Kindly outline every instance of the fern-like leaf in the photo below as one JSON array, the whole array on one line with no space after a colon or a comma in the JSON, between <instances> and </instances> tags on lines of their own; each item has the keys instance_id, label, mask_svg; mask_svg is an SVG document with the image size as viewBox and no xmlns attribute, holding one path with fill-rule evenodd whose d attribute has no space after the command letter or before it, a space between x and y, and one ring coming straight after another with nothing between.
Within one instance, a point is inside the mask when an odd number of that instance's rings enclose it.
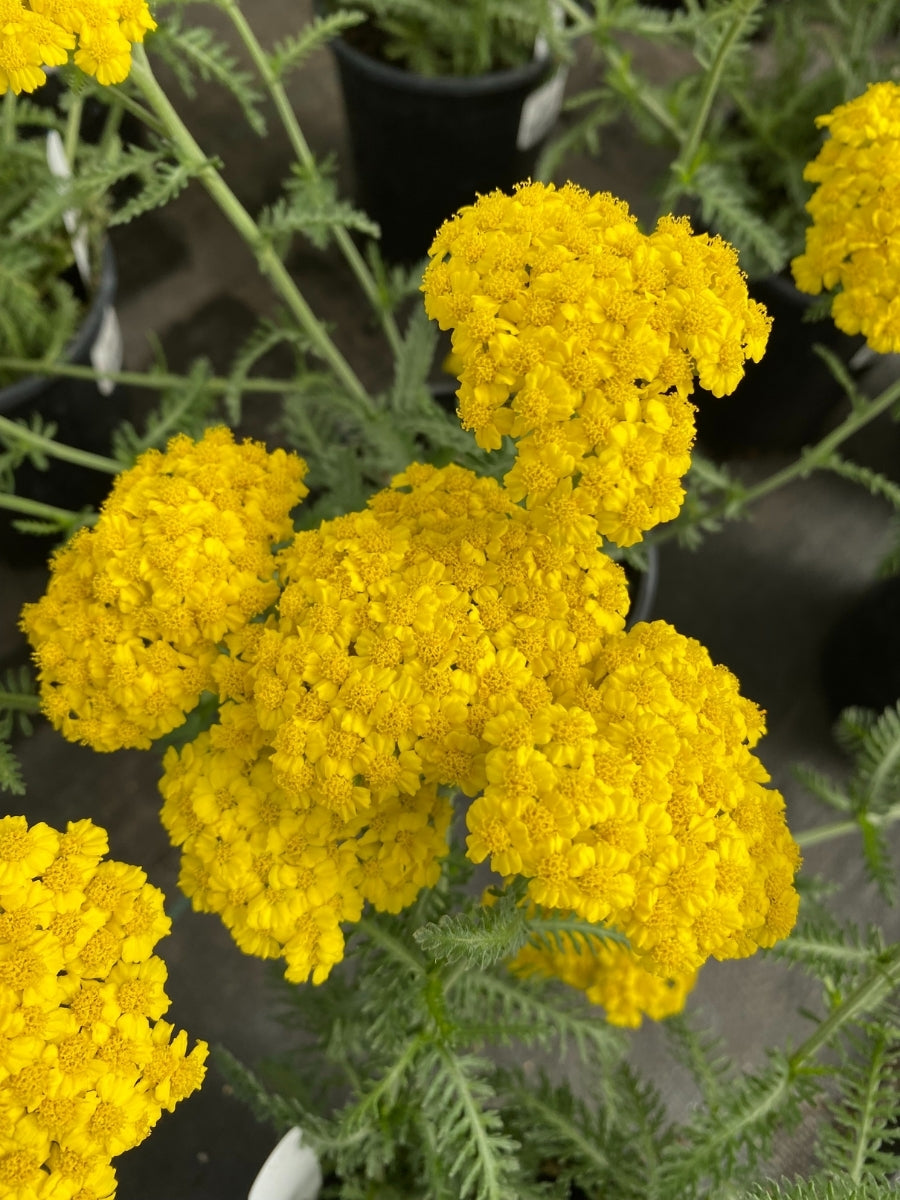
<instances>
[{"instance_id":1,"label":"fern-like leaf","mask_svg":"<svg viewBox=\"0 0 900 1200\"><path fill-rule=\"evenodd\" d=\"M745 188L720 164L705 162L697 167L691 178L690 191L699 200L704 223L740 249L743 255L749 253L770 272L778 272L787 262L789 251L784 239L747 203Z\"/></svg>"},{"instance_id":2,"label":"fern-like leaf","mask_svg":"<svg viewBox=\"0 0 900 1200\"><path fill-rule=\"evenodd\" d=\"M365 14L351 9L338 11L324 16L317 16L300 32L277 43L269 59L271 69L275 78L281 80L304 63L311 54L342 33L365 20Z\"/></svg>"},{"instance_id":3,"label":"fern-like leaf","mask_svg":"<svg viewBox=\"0 0 900 1200\"><path fill-rule=\"evenodd\" d=\"M436 923L430 923L415 931L413 937L422 950L436 961L450 963L462 961L482 969L514 956L528 940L528 928L525 912L520 903L520 896L508 891L491 906L478 905L471 912L445 915Z\"/></svg>"},{"instance_id":4,"label":"fern-like leaf","mask_svg":"<svg viewBox=\"0 0 900 1200\"><path fill-rule=\"evenodd\" d=\"M239 103L248 124L260 136L265 136L266 124L260 109L262 98L254 77L242 68L227 46L216 38L210 29L203 25L184 22L179 14L173 14L157 32L154 38L154 49L162 55L174 72L185 94L192 97L196 94L196 78L205 83L217 83L231 93Z\"/></svg>"},{"instance_id":5,"label":"fern-like leaf","mask_svg":"<svg viewBox=\"0 0 900 1200\"><path fill-rule=\"evenodd\" d=\"M517 1157L518 1143L505 1132L499 1111L493 1106L494 1092L489 1081L493 1066L486 1060L473 1055L455 1055L446 1050L437 1049L428 1057L429 1083L421 1097L421 1110L437 1132L437 1146L447 1176L460 1200L517 1200L519 1194L516 1184L519 1174Z\"/></svg>"},{"instance_id":6,"label":"fern-like leaf","mask_svg":"<svg viewBox=\"0 0 900 1200\"><path fill-rule=\"evenodd\" d=\"M13 795L24 795L26 790L20 764L9 743L4 739L0 738L0 789Z\"/></svg>"}]
</instances>

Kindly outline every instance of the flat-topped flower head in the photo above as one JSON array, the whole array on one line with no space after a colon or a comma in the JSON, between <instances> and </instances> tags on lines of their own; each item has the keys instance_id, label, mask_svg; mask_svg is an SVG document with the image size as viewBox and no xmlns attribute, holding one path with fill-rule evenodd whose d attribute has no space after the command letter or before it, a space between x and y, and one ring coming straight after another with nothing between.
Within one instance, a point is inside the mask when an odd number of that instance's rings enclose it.
<instances>
[{"instance_id":1,"label":"flat-topped flower head","mask_svg":"<svg viewBox=\"0 0 900 1200\"><path fill-rule=\"evenodd\" d=\"M341 925L358 919L364 903L395 913L438 879L451 811L444 788L475 796L489 783L484 764L494 736L508 746L534 739L529 715L592 675L589 666L609 635L622 631L628 600L623 571L589 543L563 548L495 480L479 478L463 468L413 464L362 511L324 522L317 530L299 532L277 558L281 591L276 612L231 634L212 671L222 703L217 724L178 755L172 750L165 761L163 821L183 854L181 883L196 907L220 913L241 947L251 953L286 958L288 978L320 982L343 955ZM505 728L504 714L522 715L523 729ZM294 936L301 917L306 933Z\"/></svg>"},{"instance_id":2,"label":"flat-topped flower head","mask_svg":"<svg viewBox=\"0 0 900 1200\"><path fill-rule=\"evenodd\" d=\"M782 797L762 786L767 777L750 751L763 732L763 716L701 646L661 622L623 631L628 599L622 570L598 549L596 521L559 503L548 529L548 510L515 504L506 487L461 468L413 464L359 511L297 534L277 558L280 595L273 611L229 635L211 671L222 705L209 732L165 759L163 821L182 854L181 885L198 909L218 912L246 953L286 959L288 979L322 981L344 954L343 927L359 919L364 904L395 913L438 878L451 812L444 788L467 796L468 856L505 876L523 875L531 902L616 928L630 940L635 968L660 980L688 980L705 959L744 956L788 933L797 910L792 878L799 859L784 822ZM567 542L553 536L568 522L584 531ZM667 983L655 1008L673 1002Z\"/></svg>"},{"instance_id":3,"label":"flat-topped flower head","mask_svg":"<svg viewBox=\"0 0 900 1200\"><path fill-rule=\"evenodd\" d=\"M207 1047L200 1041L188 1052L186 1034L159 1020L168 1008L165 964L153 954L154 945L170 931L161 895L139 868L107 859L107 833L87 820L70 822L64 833L17 815L0 818L0 1105L0 1194L11 1197L92 1196L111 1198L116 1190L111 1159L144 1141L162 1114L201 1086Z\"/></svg>"},{"instance_id":4,"label":"flat-topped flower head","mask_svg":"<svg viewBox=\"0 0 900 1200\"><path fill-rule=\"evenodd\" d=\"M743 957L786 936L795 922L798 899L792 880L801 859L785 823L783 797L763 785L769 778L751 751L764 730L762 712L739 694L737 681L726 669L713 665L705 649L661 621L609 637L589 666L590 680L579 677L536 714L508 712L485 725L487 787L467 810L469 856L477 862L487 859L498 874L525 876L530 900L543 907L566 910L591 923L602 922L628 938L636 965L662 979L687 979L707 960Z\"/></svg>"},{"instance_id":5,"label":"flat-topped flower head","mask_svg":"<svg viewBox=\"0 0 900 1200\"><path fill-rule=\"evenodd\" d=\"M545 528L567 542L579 533L578 517L590 515L602 535L621 545L633 544L647 529L677 516L684 494L680 481L688 469L694 433L694 379L718 397L732 392L742 378L746 359L760 360L771 324L762 306L749 298L734 249L717 237L693 233L685 218L664 217L649 236L642 233L626 204L607 193L593 195L570 183L560 188L538 183L520 185L512 196L497 192L479 198L442 226L433 242L422 288L428 315L453 332L453 351L461 365L458 414L483 449L498 449L506 435L515 440L518 459L505 480L511 499L545 510Z\"/></svg>"},{"instance_id":6,"label":"flat-topped flower head","mask_svg":"<svg viewBox=\"0 0 900 1200\"><path fill-rule=\"evenodd\" d=\"M93 529L80 531L51 561L52 576L44 597L23 609L22 624L32 645L39 670L43 710L66 737L104 751L127 747L147 748L152 740L178 727L213 683L211 671L221 641L267 609L278 597L273 546L292 537L291 511L306 494L304 462L296 456L248 440L237 444L229 430L222 427L208 430L198 442L179 434L163 453L150 450L116 480Z\"/></svg>"},{"instance_id":7,"label":"flat-topped flower head","mask_svg":"<svg viewBox=\"0 0 900 1200\"><path fill-rule=\"evenodd\" d=\"M814 222L807 230L805 252L792 261L792 270L799 290L814 294L833 290L832 316L838 328L849 334L862 334L871 348L883 354L900 352L900 85L891 81L871 84L864 94L816 119L831 134L819 154L805 169L804 178L818 186L806 206Z\"/></svg>"},{"instance_id":8,"label":"flat-topped flower head","mask_svg":"<svg viewBox=\"0 0 900 1200\"><path fill-rule=\"evenodd\" d=\"M0 95L9 90L15 93L32 92L46 81L45 68L64 65L74 50L73 62L104 85L120 84L130 73L132 45L143 42L144 35L157 27L145 0L0 0Z\"/></svg>"}]
</instances>

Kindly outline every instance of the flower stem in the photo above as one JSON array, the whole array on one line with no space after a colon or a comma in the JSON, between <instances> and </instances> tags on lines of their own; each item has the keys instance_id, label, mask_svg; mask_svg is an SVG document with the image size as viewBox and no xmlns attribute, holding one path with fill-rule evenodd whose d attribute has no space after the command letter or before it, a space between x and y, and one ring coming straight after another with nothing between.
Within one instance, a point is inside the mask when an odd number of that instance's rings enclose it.
<instances>
[{"instance_id":1,"label":"flower stem","mask_svg":"<svg viewBox=\"0 0 900 1200\"><path fill-rule=\"evenodd\" d=\"M670 171L674 179L674 185L667 189L664 202L668 209L672 209L690 182L695 169L695 160L723 74L734 44L741 34L746 24L759 6L760 0L745 0L736 10L720 42L716 54L705 75L704 84L699 103L679 153L670 166Z\"/></svg>"},{"instance_id":2,"label":"flower stem","mask_svg":"<svg viewBox=\"0 0 900 1200\"><path fill-rule=\"evenodd\" d=\"M813 446L804 449L796 460L749 488L741 491L736 508L742 513L746 507L795 480L808 478L815 470L825 468L831 455L845 441L877 417L888 410L900 401L900 380L896 380L877 397L855 407L833 431ZM715 520L720 517L734 515L735 500L729 499L699 513L697 521ZM644 541L648 544L660 545L677 537L684 527L673 521L656 535L651 534Z\"/></svg>"},{"instance_id":3,"label":"flower stem","mask_svg":"<svg viewBox=\"0 0 900 1200\"><path fill-rule=\"evenodd\" d=\"M121 464L112 459L57 442L5 417L0 416L0 440L7 439L11 443L24 444L31 448L56 459L73 463L94 470L114 475L119 474L122 469Z\"/></svg>"},{"instance_id":4,"label":"flower stem","mask_svg":"<svg viewBox=\"0 0 900 1200\"><path fill-rule=\"evenodd\" d=\"M791 1071L795 1072L817 1053L846 1024L874 1007L900 984L900 943L896 943L882 955L869 976L817 1027L816 1031L791 1054L788 1061Z\"/></svg>"},{"instance_id":5,"label":"flower stem","mask_svg":"<svg viewBox=\"0 0 900 1200\"><path fill-rule=\"evenodd\" d=\"M181 162L195 174L222 211L253 252L262 273L268 278L307 336L313 349L331 368L337 378L368 417L375 417L376 409L363 385L308 304L270 242L264 237L256 223L226 183L213 163L202 151L155 78L143 47L136 45L133 52L132 79L161 123Z\"/></svg>"},{"instance_id":6,"label":"flower stem","mask_svg":"<svg viewBox=\"0 0 900 1200\"><path fill-rule=\"evenodd\" d=\"M0 509L6 509L23 515L55 522L62 527L72 527L82 524L93 524L97 514L76 512L59 508L10 493L0 493Z\"/></svg>"},{"instance_id":7,"label":"flower stem","mask_svg":"<svg viewBox=\"0 0 900 1200\"><path fill-rule=\"evenodd\" d=\"M10 712L12 711L36 714L41 711L41 701L39 696L31 693L17 693L0 690L0 711Z\"/></svg>"},{"instance_id":8,"label":"flower stem","mask_svg":"<svg viewBox=\"0 0 900 1200\"><path fill-rule=\"evenodd\" d=\"M2 122L2 144L6 146L12 146L15 140L16 122L15 124L17 98L15 93L10 89L3 95Z\"/></svg>"},{"instance_id":9,"label":"flower stem","mask_svg":"<svg viewBox=\"0 0 900 1200\"><path fill-rule=\"evenodd\" d=\"M855 817L813 828L793 835L795 841L802 850L861 830L859 822ZM893 807L882 813L866 813L866 820L874 826L889 825L900 818L900 805Z\"/></svg>"},{"instance_id":10,"label":"flower stem","mask_svg":"<svg viewBox=\"0 0 900 1200\"><path fill-rule=\"evenodd\" d=\"M0 372L7 371L24 374L47 375L89 380L97 379L98 372L92 367L66 363L8 357L0 357ZM103 376L118 384L156 390L162 390L187 386L190 381L188 377L170 373L118 371L114 372L103 370ZM291 381L262 378L249 378L242 381L241 390L247 392L270 393L283 393L291 390ZM204 390L214 393L225 393L231 386L231 381L222 377L212 377L203 381Z\"/></svg>"},{"instance_id":11,"label":"flower stem","mask_svg":"<svg viewBox=\"0 0 900 1200\"><path fill-rule=\"evenodd\" d=\"M297 158L308 169L318 172L318 166L304 135L282 84L273 69L269 59L236 0L220 0L220 5L229 17L264 82ZM399 354L402 346L401 337L392 313L386 309L381 299L377 283L347 230L339 226L334 229L335 240L382 325L383 330L393 353Z\"/></svg>"},{"instance_id":12,"label":"flower stem","mask_svg":"<svg viewBox=\"0 0 900 1200\"><path fill-rule=\"evenodd\" d=\"M81 120L83 109L83 97L73 93L70 98L70 106L66 126L64 145L65 157L70 169L74 172L81 126Z\"/></svg>"}]
</instances>

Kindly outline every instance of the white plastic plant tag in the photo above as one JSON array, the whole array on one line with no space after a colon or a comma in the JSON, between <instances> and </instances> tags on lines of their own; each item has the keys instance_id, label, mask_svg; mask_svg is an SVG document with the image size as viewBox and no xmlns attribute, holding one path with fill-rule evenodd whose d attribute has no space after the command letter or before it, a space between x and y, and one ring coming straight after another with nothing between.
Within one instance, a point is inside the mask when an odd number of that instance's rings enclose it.
<instances>
[{"instance_id":1,"label":"white plastic plant tag","mask_svg":"<svg viewBox=\"0 0 900 1200\"><path fill-rule=\"evenodd\" d=\"M95 370L100 373L96 386L102 395L107 396L112 393L116 385L110 374L118 371L121 367L123 359L123 340L121 329L115 309L110 305L105 309L99 331L90 352L91 363Z\"/></svg>"},{"instance_id":2,"label":"white plastic plant tag","mask_svg":"<svg viewBox=\"0 0 900 1200\"><path fill-rule=\"evenodd\" d=\"M91 277L88 244L86 234L81 225L79 214L75 209L66 209L63 214L63 220L71 240L76 265L84 284L89 285ZM68 180L71 176L71 170L61 136L57 130L52 130L47 133L46 146L46 157L51 174L57 179Z\"/></svg>"},{"instance_id":3,"label":"white plastic plant tag","mask_svg":"<svg viewBox=\"0 0 900 1200\"><path fill-rule=\"evenodd\" d=\"M553 126L561 110L567 74L567 69L560 67L547 82L527 97L522 107L517 135L516 145L518 150L525 151L537 144Z\"/></svg>"},{"instance_id":4,"label":"white plastic plant tag","mask_svg":"<svg viewBox=\"0 0 900 1200\"><path fill-rule=\"evenodd\" d=\"M295 1126L280 1140L264 1163L249 1192L248 1200L316 1200L322 1184L322 1174L317 1157L308 1146L303 1145L301 1131Z\"/></svg>"}]
</instances>

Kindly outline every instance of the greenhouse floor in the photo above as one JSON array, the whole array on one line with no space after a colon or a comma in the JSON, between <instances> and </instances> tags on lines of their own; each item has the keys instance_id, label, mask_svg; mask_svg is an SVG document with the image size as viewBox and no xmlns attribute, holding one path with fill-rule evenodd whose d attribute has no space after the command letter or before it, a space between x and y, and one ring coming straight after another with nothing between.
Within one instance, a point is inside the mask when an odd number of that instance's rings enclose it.
<instances>
[{"instance_id":1,"label":"greenhouse floor","mask_svg":"<svg viewBox=\"0 0 900 1200\"><path fill-rule=\"evenodd\" d=\"M787 799L792 828L804 829L828 819L791 773L797 762L840 775L845 765L831 738L831 721L819 677L823 640L838 616L870 582L888 545L888 506L838 478L824 475L793 484L759 502L749 520L727 524L692 553L667 543L661 551L660 582L653 614L700 640L741 679L743 691L767 709L769 730L760 754ZM139 370L153 359L148 332L160 339L172 370L181 370L202 353L221 371L260 313L273 310L273 300L250 257L200 188L192 185L168 209L115 231L121 284L118 311L124 334L126 367ZM108 828L114 857L141 864L154 882L173 895L178 863L157 818L158 759L153 753L121 752L105 756L68 744L43 723L18 745L28 787L25 805L29 818L58 824L87 815ZM241 1200L274 1139L271 1131L257 1125L212 1069L203 1091L163 1118L151 1138L118 1162L121 1200ZM250 1062L277 1051L282 1037L270 1012L267 964L240 955L217 918L182 912L161 949L169 966L172 1007L166 1019ZM761 954L748 961L707 966L691 1003L701 1020L722 1036L741 1068L761 1063L765 1046L800 1037L808 1026L797 1007L816 1003L815 993L782 963ZM261 141L245 129L228 98L210 86L181 106L205 150L226 162L226 177L251 211L269 200L288 167L288 150L270 113L271 134ZM300 248L288 263L314 310L334 325L337 342L369 386L377 389L389 376L389 362L346 269L334 253ZM653 184L663 159L639 145L624 123L606 131L601 159L571 161L569 176L593 190L608 189L628 199L643 218L654 211ZM314 151L336 154L344 190L352 188L340 97L330 56L321 52L293 80L292 97ZM883 919L890 935L900 935L900 923L866 880L857 848L849 838L810 850L807 865L841 884L840 910L863 921ZM44 570L1 567L0 574L0 664L24 661L24 643L12 631L19 604L41 594ZM653 1073L675 1112L692 1097L680 1071L666 1065L658 1029L646 1027L635 1036L634 1059ZM256 0L254 21L268 44L286 32L310 6L309 0ZM900 430L886 422L855 443L862 461L898 476ZM730 467L752 482L785 465L786 455L758 454L733 460ZM256 407L246 413L249 432L266 437L275 413ZM784 1166L803 1165L802 1139L785 1150ZM580 61L569 89L588 85L593 67ZM126 416L135 412L135 395L122 389L113 396ZM876 368L882 378L898 367L887 359Z\"/></svg>"}]
</instances>

